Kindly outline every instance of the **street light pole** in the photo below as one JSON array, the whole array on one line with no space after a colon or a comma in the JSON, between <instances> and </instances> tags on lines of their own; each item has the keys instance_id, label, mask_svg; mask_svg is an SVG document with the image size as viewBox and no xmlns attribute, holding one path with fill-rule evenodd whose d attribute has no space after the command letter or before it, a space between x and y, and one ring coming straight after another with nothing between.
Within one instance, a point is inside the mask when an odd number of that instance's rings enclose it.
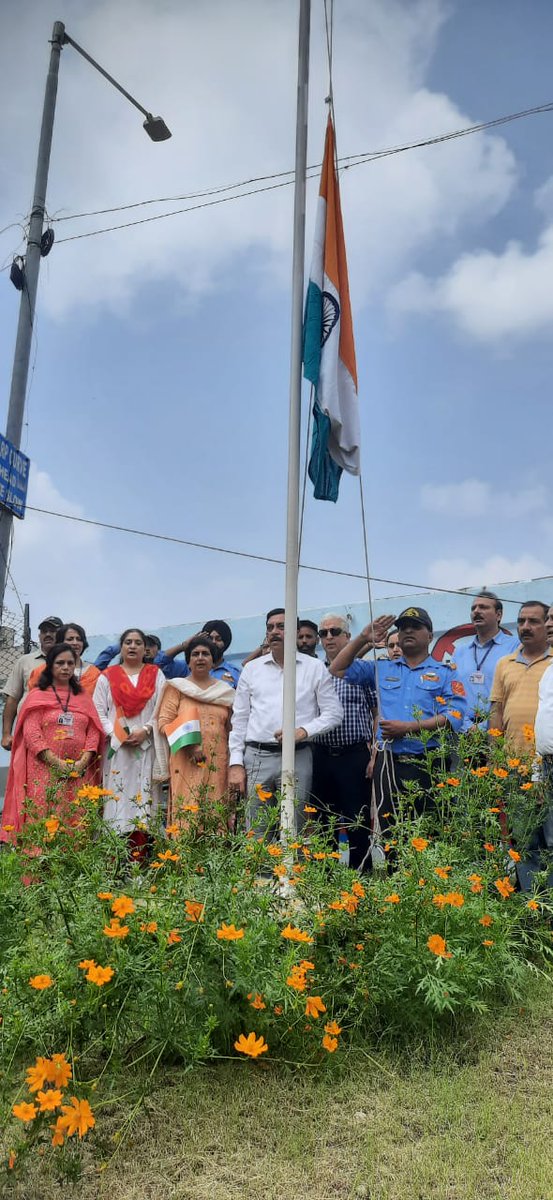
<instances>
[{"instance_id":1,"label":"street light pole","mask_svg":"<svg viewBox=\"0 0 553 1200\"><path fill-rule=\"evenodd\" d=\"M63 45L70 44L142 113L147 117L143 124L145 130L153 141L162 141L172 136L162 117L155 117L146 109L111 76L79 45L66 33L64 22L56 21L53 26L50 60L46 84L32 206L27 237L20 304L5 437L19 450L23 423L39 273L48 176L54 123L60 56ZM13 520L11 511L0 508L0 626L2 622Z\"/></svg>"},{"instance_id":2,"label":"street light pole","mask_svg":"<svg viewBox=\"0 0 553 1200\"><path fill-rule=\"evenodd\" d=\"M50 59L46 85L33 197L27 240L23 278L6 428L6 437L16 448L20 448L23 423L41 253L41 242L45 210L46 194L56 102L60 56L65 30L63 23L56 20L53 28ZM3 615L4 597L7 578L13 515L6 509L0 509L0 624Z\"/></svg>"}]
</instances>

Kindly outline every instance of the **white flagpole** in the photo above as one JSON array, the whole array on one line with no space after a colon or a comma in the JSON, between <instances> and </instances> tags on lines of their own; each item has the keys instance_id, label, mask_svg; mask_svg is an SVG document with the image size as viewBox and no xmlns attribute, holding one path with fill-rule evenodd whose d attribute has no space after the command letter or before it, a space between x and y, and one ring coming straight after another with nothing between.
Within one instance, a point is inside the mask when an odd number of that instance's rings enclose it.
<instances>
[{"instance_id":1,"label":"white flagpole","mask_svg":"<svg viewBox=\"0 0 553 1200\"><path fill-rule=\"evenodd\" d=\"M310 27L310 0L300 0L295 171L292 286L291 347L289 404L289 433L285 601L285 642L284 653L281 828L282 834L295 833L295 768L297 592L299 560L300 445L304 285L306 182L309 61Z\"/></svg>"}]
</instances>

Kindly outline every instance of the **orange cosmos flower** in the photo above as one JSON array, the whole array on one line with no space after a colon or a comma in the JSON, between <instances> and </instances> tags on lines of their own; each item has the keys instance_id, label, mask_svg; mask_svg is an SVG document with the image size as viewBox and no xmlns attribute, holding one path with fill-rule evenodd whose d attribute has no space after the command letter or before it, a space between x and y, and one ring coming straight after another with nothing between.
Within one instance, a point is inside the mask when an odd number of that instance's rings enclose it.
<instances>
[{"instance_id":1,"label":"orange cosmos flower","mask_svg":"<svg viewBox=\"0 0 553 1200\"><path fill-rule=\"evenodd\" d=\"M68 1137L73 1136L76 1132L81 1139L90 1128L94 1127L95 1123L95 1119L88 1100L80 1100L76 1097L71 1097L69 1104L62 1106L62 1117L58 1118L57 1126L65 1131Z\"/></svg>"},{"instance_id":2,"label":"orange cosmos flower","mask_svg":"<svg viewBox=\"0 0 553 1200\"><path fill-rule=\"evenodd\" d=\"M169 933L167 939L167 945L173 945L181 942L181 937L177 928L173 928Z\"/></svg>"},{"instance_id":3,"label":"orange cosmos flower","mask_svg":"<svg viewBox=\"0 0 553 1200\"><path fill-rule=\"evenodd\" d=\"M111 906L112 911L116 917L123 918L126 916L135 912L135 905L132 899L125 895L122 896L114 900Z\"/></svg>"},{"instance_id":4,"label":"orange cosmos flower","mask_svg":"<svg viewBox=\"0 0 553 1200\"><path fill-rule=\"evenodd\" d=\"M450 786L456 787L460 785L460 779L456 777L451 776L446 779L446 783Z\"/></svg>"},{"instance_id":5,"label":"orange cosmos flower","mask_svg":"<svg viewBox=\"0 0 553 1200\"><path fill-rule=\"evenodd\" d=\"M494 738L498 738L502 736L502 731L497 729L498 728L490 728L488 731L489 736Z\"/></svg>"},{"instance_id":6,"label":"orange cosmos flower","mask_svg":"<svg viewBox=\"0 0 553 1200\"><path fill-rule=\"evenodd\" d=\"M411 840L411 844L414 849L418 852L423 852L427 847L429 843L428 840L420 837L416 837Z\"/></svg>"},{"instance_id":7,"label":"orange cosmos flower","mask_svg":"<svg viewBox=\"0 0 553 1200\"><path fill-rule=\"evenodd\" d=\"M158 929L158 924L155 920L150 922L140 924L140 931L145 932L152 934L156 933Z\"/></svg>"},{"instance_id":8,"label":"orange cosmos flower","mask_svg":"<svg viewBox=\"0 0 553 1200\"><path fill-rule=\"evenodd\" d=\"M515 890L508 877L506 876L493 882L503 899L507 899Z\"/></svg>"},{"instance_id":9,"label":"orange cosmos flower","mask_svg":"<svg viewBox=\"0 0 553 1200\"><path fill-rule=\"evenodd\" d=\"M281 857L283 852L281 848L275 844L269 844L266 849L269 855L273 857Z\"/></svg>"},{"instance_id":10,"label":"orange cosmos flower","mask_svg":"<svg viewBox=\"0 0 553 1200\"><path fill-rule=\"evenodd\" d=\"M281 937L298 942L313 944L313 939L305 932L292 925L289 923L281 933Z\"/></svg>"},{"instance_id":11,"label":"orange cosmos flower","mask_svg":"<svg viewBox=\"0 0 553 1200\"><path fill-rule=\"evenodd\" d=\"M243 1033L234 1044L234 1047L238 1052L256 1059L261 1054L267 1052L269 1048L262 1035L257 1037L254 1031L246 1037Z\"/></svg>"},{"instance_id":12,"label":"orange cosmos flower","mask_svg":"<svg viewBox=\"0 0 553 1200\"><path fill-rule=\"evenodd\" d=\"M384 903L396 904L400 903L400 895L394 892L384 898Z\"/></svg>"},{"instance_id":13,"label":"orange cosmos flower","mask_svg":"<svg viewBox=\"0 0 553 1200\"><path fill-rule=\"evenodd\" d=\"M306 999L306 1005L305 1012L306 1016L316 1019L318 1019L319 1015L327 1011L325 1006L320 996L308 996Z\"/></svg>"},{"instance_id":14,"label":"orange cosmos flower","mask_svg":"<svg viewBox=\"0 0 553 1200\"><path fill-rule=\"evenodd\" d=\"M283 864L277 864L273 869L273 874L278 878L284 878L287 873L287 867Z\"/></svg>"},{"instance_id":15,"label":"orange cosmos flower","mask_svg":"<svg viewBox=\"0 0 553 1200\"><path fill-rule=\"evenodd\" d=\"M284 1008L280 1005L275 1005L273 1010L276 1016L281 1015L282 1015L283 1009Z\"/></svg>"},{"instance_id":16,"label":"orange cosmos flower","mask_svg":"<svg viewBox=\"0 0 553 1200\"><path fill-rule=\"evenodd\" d=\"M328 1053L333 1053L337 1050L338 1046L338 1039L329 1035L328 1033L325 1033L322 1040L322 1046L326 1049Z\"/></svg>"},{"instance_id":17,"label":"orange cosmos flower","mask_svg":"<svg viewBox=\"0 0 553 1200\"><path fill-rule=\"evenodd\" d=\"M351 887L351 891L354 895L360 899L365 898L366 894L365 890L363 886L360 882L355 880Z\"/></svg>"},{"instance_id":18,"label":"orange cosmos flower","mask_svg":"<svg viewBox=\"0 0 553 1200\"><path fill-rule=\"evenodd\" d=\"M244 929L236 929L234 924L227 925L224 921L221 926L217 931L216 937L220 940L238 940L244 938Z\"/></svg>"},{"instance_id":19,"label":"orange cosmos flower","mask_svg":"<svg viewBox=\"0 0 553 1200\"><path fill-rule=\"evenodd\" d=\"M315 806L309 805L304 805L304 809L303 810L305 814L314 814L317 812L317 808Z\"/></svg>"},{"instance_id":20,"label":"orange cosmos flower","mask_svg":"<svg viewBox=\"0 0 553 1200\"><path fill-rule=\"evenodd\" d=\"M513 849L510 848L508 852L509 856L513 862L521 862L521 857L519 853Z\"/></svg>"},{"instance_id":21,"label":"orange cosmos flower","mask_svg":"<svg viewBox=\"0 0 553 1200\"><path fill-rule=\"evenodd\" d=\"M527 902L527 906L530 910L534 911L538 910L539 906L537 902L533 899L531 899L531 900Z\"/></svg>"},{"instance_id":22,"label":"orange cosmos flower","mask_svg":"<svg viewBox=\"0 0 553 1200\"><path fill-rule=\"evenodd\" d=\"M446 894L438 893L434 895L432 902L435 906L439 908L443 908L447 903Z\"/></svg>"},{"instance_id":23,"label":"orange cosmos flower","mask_svg":"<svg viewBox=\"0 0 553 1200\"><path fill-rule=\"evenodd\" d=\"M88 982L93 983L97 986L101 987L111 980L115 973L114 969L111 966L103 967L92 963L85 976Z\"/></svg>"},{"instance_id":24,"label":"orange cosmos flower","mask_svg":"<svg viewBox=\"0 0 553 1200\"><path fill-rule=\"evenodd\" d=\"M60 826L60 822L58 818L53 817L45 819L45 827L50 839L52 839L58 831Z\"/></svg>"},{"instance_id":25,"label":"orange cosmos flower","mask_svg":"<svg viewBox=\"0 0 553 1200\"><path fill-rule=\"evenodd\" d=\"M88 970L92 967L96 965L95 960L91 959L86 959L81 961L78 965L80 970Z\"/></svg>"},{"instance_id":26,"label":"orange cosmos flower","mask_svg":"<svg viewBox=\"0 0 553 1200\"><path fill-rule=\"evenodd\" d=\"M174 853L169 849L162 853L158 853L158 859L162 862L170 862L168 861L177 862L180 860L180 856Z\"/></svg>"},{"instance_id":27,"label":"orange cosmos flower","mask_svg":"<svg viewBox=\"0 0 553 1200\"><path fill-rule=\"evenodd\" d=\"M508 777L508 771L503 768L499 767L493 769L493 775L499 779L503 779Z\"/></svg>"},{"instance_id":28,"label":"orange cosmos flower","mask_svg":"<svg viewBox=\"0 0 553 1200\"><path fill-rule=\"evenodd\" d=\"M489 772L489 766L482 766L471 770L471 774L477 777L481 778L486 776Z\"/></svg>"},{"instance_id":29,"label":"orange cosmos flower","mask_svg":"<svg viewBox=\"0 0 553 1200\"><path fill-rule=\"evenodd\" d=\"M480 924L485 927L489 927L493 923L493 919L490 915L486 914L479 920Z\"/></svg>"},{"instance_id":30,"label":"orange cosmos flower","mask_svg":"<svg viewBox=\"0 0 553 1200\"><path fill-rule=\"evenodd\" d=\"M494 853L496 849L495 845L494 845L490 843L484 843L483 848L489 853Z\"/></svg>"},{"instance_id":31,"label":"orange cosmos flower","mask_svg":"<svg viewBox=\"0 0 553 1200\"><path fill-rule=\"evenodd\" d=\"M103 901L108 901L113 899L113 895L111 891L106 891L97 893L97 898Z\"/></svg>"},{"instance_id":32,"label":"orange cosmos flower","mask_svg":"<svg viewBox=\"0 0 553 1200\"><path fill-rule=\"evenodd\" d=\"M333 1018L324 1027L325 1032L335 1037L339 1036L342 1031L342 1026L341 1028Z\"/></svg>"},{"instance_id":33,"label":"orange cosmos flower","mask_svg":"<svg viewBox=\"0 0 553 1200\"><path fill-rule=\"evenodd\" d=\"M261 784L257 784L255 788L259 800L263 803L267 801L272 797L273 793L269 791L264 790Z\"/></svg>"},{"instance_id":34,"label":"orange cosmos flower","mask_svg":"<svg viewBox=\"0 0 553 1200\"><path fill-rule=\"evenodd\" d=\"M187 921L196 923L203 921L203 917L205 905L203 903L192 900L185 900L185 907L187 914Z\"/></svg>"},{"instance_id":35,"label":"orange cosmos flower","mask_svg":"<svg viewBox=\"0 0 553 1200\"><path fill-rule=\"evenodd\" d=\"M180 831L180 827L178 823L173 823L169 825L165 829L166 834L170 837L175 837L179 835Z\"/></svg>"},{"instance_id":36,"label":"orange cosmos flower","mask_svg":"<svg viewBox=\"0 0 553 1200\"><path fill-rule=\"evenodd\" d=\"M343 910L348 912L351 916L355 914L359 905L359 900L353 893L349 893L346 891L341 891L342 906Z\"/></svg>"},{"instance_id":37,"label":"orange cosmos flower","mask_svg":"<svg viewBox=\"0 0 553 1200\"><path fill-rule=\"evenodd\" d=\"M443 937L436 934L429 936L427 943L427 947L435 956L442 958L451 958L452 954L446 950L446 943Z\"/></svg>"},{"instance_id":38,"label":"orange cosmos flower","mask_svg":"<svg viewBox=\"0 0 553 1200\"><path fill-rule=\"evenodd\" d=\"M464 895L458 892L453 891L446 894L446 901L450 906L459 908L463 906L465 901Z\"/></svg>"},{"instance_id":39,"label":"orange cosmos flower","mask_svg":"<svg viewBox=\"0 0 553 1200\"><path fill-rule=\"evenodd\" d=\"M191 803L183 806L183 811L193 813L197 813L199 810L199 805L196 803Z\"/></svg>"},{"instance_id":40,"label":"orange cosmos flower","mask_svg":"<svg viewBox=\"0 0 553 1200\"><path fill-rule=\"evenodd\" d=\"M533 783L531 782L527 782L521 785L521 790L527 791L533 788Z\"/></svg>"},{"instance_id":41,"label":"orange cosmos flower","mask_svg":"<svg viewBox=\"0 0 553 1200\"><path fill-rule=\"evenodd\" d=\"M299 991L305 991L307 984L305 972L299 966L292 966L290 977L289 975L286 981L287 985Z\"/></svg>"},{"instance_id":42,"label":"orange cosmos flower","mask_svg":"<svg viewBox=\"0 0 553 1200\"><path fill-rule=\"evenodd\" d=\"M28 982L31 987L36 990L44 990L50 988L54 983L53 979L47 974L38 974L30 978Z\"/></svg>"},{"instance_id":43,"label":"orange cosmos flower","mask_svg":"<svg viewBox=\"0 0 553 1200\"><path fill-rule=\"evenodd\" d=\"M15 1117L23 1122L28 1122L32 1120L36 1117L38 1111L34 1105L24 1102L19 1104L15 1104L12 1108L12 1113Z\"/></svg>"},{"instance_id":44,"label":"orange cosmos flower","mask_svg":"<svg viewBox=\"0 0 553 1200\"><path fill-rule=\"evenodd\" d=\"M42 1088L48 1080L48 1073L50 1064L49 1060L43 1057L37 1057L34 1066L29 1067L26 1072L26 1081L29 1092L35 1092Z\"/></svg>"},{"instance_id":45,"label":"orange cosmos flower","mask_svg":"<svg viewBox=\"0 0 553 1200\"><path fill-rule=\"evenodd\" d=\"M251 1007L257 1010L262 1010L266 1008L265 1002L264 1004L261 994L256 993L254 998L251 1002ZM252 993L249 993L248 999L251 997Z\"/></svg>"},{"instance_id":46,"label":"orange cosmos flower","mask_svg":"<svg viewBox=\"0 0 553 1200\"><path fill-rule=\"evenodd\" d=\"M501 811L500 807L494 806L496 807L492 807L488 808L488 812L495 814L499 814Z\"/></svg>"},{"instance_id":47,"label":"orange cosmos flower","mask_svg":"<svg viewBox=\"0 0 553 1200\"><path fill-rule=\"evenodd\" d=\"M449 873L451 872L452 868L451 866L446 866L442 867L440 866L435 868L434 872L438 877L447 882Z\"/></svg>"},{"instance_id":48,"label":"orange cosmos flower","mask_svg":"<svg viewBox=\"0 0 553 1200\"><path fill-rule=\"evenodd\" d=\"M494 941L490 939L486 939L482 941L482 945L486 947L490 947L494 945Z\"/></svg>"},{"instance_id":49,"label":"orange cosmos flower","mask_svg":"<svg viewBox=\"0 0 553 1200\"><path fill-rule=\"evenodd\" d=\"M55 1125L50 1126L53 1133L53 1136L51 1142L52 1146L63 1146L65 1141L65 1125L63 1116L58 1118Z\"/></svg>"},{"instance_id":50,"label":"orange cosmos flower","mask_svg":"<svg viewBox=\"0 0 553 1200\"><path fill-rule=\"evenodd\" d=\"M518 758L508 758L507 760L508 766L512 769L517 768L520 764L520 759Z\"/></svg>"},{"instance_id":51,"label":"orange cosmos flower","mask_svg":"<svg viewBox=\"0 0 553 1200\"><path fill-rule=\"evenodd\" d=\"M524 724L522 728L523 735L526 740L531 743L534 741L534 727L529 724Z\"/></svg>"},{"instance_id":52,"label":"orange cosmos flower","mask_svg":"<svg viewBox=\"0 0 553 1200\"><path fill-rule=\"evenodd\" d=\"M121 925L119 918L112 918L110 921L110 925L103 928L103 932L105 936L115 939L123 939L129 934L129 927L125 925Z\"/></svg>"},{"instance_id":53,"label":"orange cosmos flower","mask_svg":"<svg viewBox=\"0 0 553 1200\"><path fill-rule=\"evenodd\" d=\"M424 887L426 882L424 878L420 878L418 881L418 885L420 888Z\"/></svg>"},{"instance_id":54,"label":"orange cosmos flower","mask_svg":"<svg viewBox=\"0 0 553 1200\"><path fill-rule=\"evenodd\" d=\"M49 1089L45 1091L38 1091L36 1099L39 1104L39 1112L48 1112L53 1111L60 1106L63 1098L63 1094L61 1090L57 1089Z\"/></svg>"},{"instance_id":55,"label":"orange cosmos flower","mask_svg":"<svg viewBox=\"0 0 553 1200\"><path fill-rule=\"evenodd\" d=\"M313 858L318 861L322 861L326 859L326 853L324 852L314 852L313 854Z\"/></svg>"}]
</instances>

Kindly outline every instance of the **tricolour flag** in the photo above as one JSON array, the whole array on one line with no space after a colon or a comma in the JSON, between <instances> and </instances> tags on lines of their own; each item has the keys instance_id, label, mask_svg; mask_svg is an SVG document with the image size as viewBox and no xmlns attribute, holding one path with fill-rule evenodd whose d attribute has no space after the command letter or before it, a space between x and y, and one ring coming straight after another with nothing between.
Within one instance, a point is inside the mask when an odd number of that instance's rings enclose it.
<instances>
[{"instance_id":1,"label":"tricolour flag","mask_svg":"<svg viewBox=\"0 0 553 1200\"><path fill-rule=\"evenodd\" d=\"M314 498L337 501L342 469L354 474L360 473L360 438L356 364L345 246L338 180L335 165L335 146L332 120L329 114L319 194L314 246L306 303L304 329L304 375L313 384L315 391L313 438L309 466L309 475L314 485Z\"/></svg>"},{"instance_id":2,"label":"tricolour flag","mask_svg":"<svg viewBox=\"0 0 553 1200\"><path fill-rule=\"evenodd\" d=\"M117 751L130 735L130 729L123 725L119 717L117 715L114 722L114 728L110 738L110 745L108 751L108 758L113 757Z\"/></svg>"},{"instance_id":3,"label":"tricolour flag","mask_svg":"<svg viewBox=\"0 0 553 1200\"><path fill-rule=\"evenodd\" d=\"M201 744L202 739L199 719L183 720L182 717L177 717L174 721L167 724L163 730L167 738L171 753L174 754L186 746Z\"/></svg>"}]
</instances>

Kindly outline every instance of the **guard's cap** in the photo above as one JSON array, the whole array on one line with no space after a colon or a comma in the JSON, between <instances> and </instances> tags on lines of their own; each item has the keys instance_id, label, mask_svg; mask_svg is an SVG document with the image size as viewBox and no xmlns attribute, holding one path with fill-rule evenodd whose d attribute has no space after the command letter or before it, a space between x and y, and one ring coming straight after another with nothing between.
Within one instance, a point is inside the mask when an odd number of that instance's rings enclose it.
<instances>
[{"instance_id":1,"label":"guard's cap","mask_svg":"<svg viewBox=\"0 0 553 1200\"><path fill-rule=\"evenodd\" d=\"M433 629L431 618L426 610L422 608L411 606L402 611L395 619L395 624L399 629L404 622L414 622L424 626L432 633Z\"/></svg>"},{"instance_id":2,"label":"guard's cap","mask_svg":"<svg viewBox=\"0 0 553 1200\"><path fill-rule=\"evenodd\" d=\"M48 616L42 620L38 626L38 630L42 630L46 628L52 628L57 629L62 628L63 622L60 617L54 616Z\"/></svg>"}]
</instances>

